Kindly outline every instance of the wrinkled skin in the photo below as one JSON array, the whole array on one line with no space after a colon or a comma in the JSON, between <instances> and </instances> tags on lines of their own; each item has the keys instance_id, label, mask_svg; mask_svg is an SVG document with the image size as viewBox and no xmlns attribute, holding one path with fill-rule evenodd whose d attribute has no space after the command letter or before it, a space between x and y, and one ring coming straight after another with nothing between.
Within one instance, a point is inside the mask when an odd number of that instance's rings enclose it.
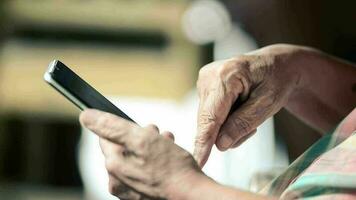
<instances>
[{"instance_id":1,"label":"wrinkled skin","mask_svg":"<svg viewBox=\"0 0 356 200\"><path fill-rule=\"evenodd\" d=\"M174 144L172 133L166 132L160 135L157 126L151 125L144 128L111 114L95 110L87 110L82 113L80 117L81 124L100 136L100 145L106 161L106 168L109 174L109 189L110 193L122 199L128 199L132 200L139 199L164 199L168 198L172 189L178 185L182 185L190 183L185 178L202 173L192 156L186 151Z\"/></svg>"},{"instance_id":2,"label":"wrinkled skin","mask_svg":"<svg viewBox=\"0 0 356 200\"><path fill-rule=\"evenodd\" d=\"M353 109L354 110L344 121L340 127L340 132L345 134L355 131L355 102L356 98L354 90L355 72L353 65L328 56L309 48L287 45L273 45L248 54L231 59L217 62L207 65L200 71L198 85L200 101L198 121L198 133L196 140L195 156L197 163L190 154L173 143L171 133L159 134L158 128L152 125L144 128L113 115L95 110L85 110L80 117L81 123L99 136L101 148L105 156L110 181L109 189L112 194L123 199L207 199L211 200L222 199L274 199L279 198L264 196L220 185L203 174L197 165L203 166L209 155L211 148L214 144L221 150L226 150L238 146L256 131L257 126L284 106L297 116L325 131L334 126ZM230 111L235 101L239 103L235 110Z\"/></svg>"},{"instance_id":3,"label":"wrinkled skin","mask_svg":"<svg viewBox=\"0 0 356 200\"><path fill-rule=\"evenodd\" d=\"M286 103L292 91L296 89L300 75L296 70L291 67L283 67L294 52L288 45L280 45L263 48L245 55L230 59L212 63L204 67L200 71L197 85L200 101L198 116L198 133L196 137L195 144L194 156L198 163L201 167L205 164L209 156L212 147L215 143L218 149L224 151L230 148L234 148L238 146L256 132L258 126L281 109ZM230 113L231 106L238 100L239 102L238 108Z\"/></svg>"}]
</instances>

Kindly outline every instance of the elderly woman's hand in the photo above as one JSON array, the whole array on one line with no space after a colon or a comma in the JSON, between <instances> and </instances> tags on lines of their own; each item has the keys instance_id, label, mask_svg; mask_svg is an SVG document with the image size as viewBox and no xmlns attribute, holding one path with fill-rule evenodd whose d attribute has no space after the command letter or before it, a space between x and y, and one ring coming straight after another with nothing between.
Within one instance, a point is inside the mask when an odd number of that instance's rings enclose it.
<instances>
[{"instance_id":1,"label":"elderly woman's hand","mask_svg":"<svg viewBox=\"0 0 356 200\"><path fill-rule=\"evenodd\" d=\"M214 144L222 151L236 147L256 132L258 126L282 108L287 101L292 91L297 88L300 75L297 67L292 66L290 62L291 58L297 54L300 48L292 45L274 45L234 58L215 62L203 67L200 71L197 85L200 101L198 116L198 133L196 137L195 144L194 156L201 167L205 164L210 153L211 149ZM237 100L239 104L233 111L232 107Z\"/></svg>"},{"instance_id":2,"label":"elderly woman's hand","mask_svg":"<svg viewBox=\"0 0 356 200\"><path fill-rule=\"evenodd\" d=\"M82 125L94 132L100 137L100 145L106 160L106 165L109 175L109 191L114 195L122 199L174 199L176 190L189 190L194 183L194 179L203 175L192 156L186 151L174 144L171 133L165 133L160 135L157 126L151 125L144 128L111 114L95 110L86 110L81 114L80 119Z\"/></svg>"}]
</instances>

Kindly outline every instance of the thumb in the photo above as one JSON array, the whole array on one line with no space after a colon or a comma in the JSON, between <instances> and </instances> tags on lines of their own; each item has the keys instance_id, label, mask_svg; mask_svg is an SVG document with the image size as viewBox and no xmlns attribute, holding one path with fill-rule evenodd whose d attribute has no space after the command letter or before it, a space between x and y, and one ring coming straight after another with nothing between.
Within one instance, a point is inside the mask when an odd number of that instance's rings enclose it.
<instances>
[{"instance_id":1,"label":"thumb","mask_svg":"<svg viewBox=\"0 0 356 200\"><path fill-rule=\"evenodd\" d=\"M247 135L253 134L259 125L263 123L267 119L277 112L281 107L281 103L277 102L275 97L274 99L274 95L269 92L265 93L262 93L262 96L256 94L261 94L260 90L261 91L266 90L262 88L256 88L254 92L252 92L250 98L239 107L236 111L231 114L222 126L218 137L216 141L216 145L219 150L224 151L232 147L232 146L236 147L235 143L236 144L242 143L240 141L244 140L250 136Z\"/></svg>"}]
</instances>

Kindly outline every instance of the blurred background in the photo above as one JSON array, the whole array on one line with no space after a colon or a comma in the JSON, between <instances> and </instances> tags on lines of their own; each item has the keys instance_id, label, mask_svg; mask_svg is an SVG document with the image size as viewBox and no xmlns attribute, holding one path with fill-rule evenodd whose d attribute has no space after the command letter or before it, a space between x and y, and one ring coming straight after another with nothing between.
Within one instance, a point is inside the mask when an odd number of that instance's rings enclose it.
<instances>
[{"instance_id":1,"label":"blurred background","mask_svg":"<svg viewBox=\"0 0 356 200\"><path fill-rule=\"evenodd\" d=\"M167 129L179 132L177 143L191 152L195 130L195 119L197 103L195 84L200 67L212 61L238 55L266 45L277 43L290 43L312 46L350 61L356 62L356 1L308 0L195 0L147 0L143 1L109 0L98 1L80 0L2 0L0 4L0 174L0 199L56 199L60 200L95 199L108 199L103 167L97 159L100 155L96 141L86 130L82 130L77 119L79 110L43 82L42 77L50 60L59 59L69 66L103 94L108 95L132 117L143 123L155 123ZM256 138L250 145L260 142L267 150L269 161L261 161L258 156L259 149L252 150L246 145L245 149L230 151L223 156L216 152L215 162L208 163L207 174L223 183L247 189L256 190L304 151L311 144L319 138L319 134L283 110L259 130L265 138ZM294 142L293 137L304 137L308 143L303 145ZM245 178L237 174L253 168ZM242 157L240 152L247 152L249 156ZM239 162L234 163L229 160L236 157ZM236 176L230 177L236 171Z\"/></svg>"}]
</instances>

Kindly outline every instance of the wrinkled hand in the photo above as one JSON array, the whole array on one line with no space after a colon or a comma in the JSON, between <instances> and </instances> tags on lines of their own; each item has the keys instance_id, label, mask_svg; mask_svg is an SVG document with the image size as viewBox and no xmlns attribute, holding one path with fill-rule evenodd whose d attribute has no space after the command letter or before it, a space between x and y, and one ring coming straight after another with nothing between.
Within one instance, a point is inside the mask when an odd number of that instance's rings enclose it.
<instances>
[{"instance_id":1,"label":"wrinkled hand","mask_svg":"<svg viewBox=\"0 0 356 200\"><path fill-rule=\"evenodd\" d=\"M100 145L106 161L106 167L109 174L109 189L110 193L122 199L164 199L172 195L170 192L179 185L188 184L189 177L202 173L191 155L186 151L174 144L172 134L167 132L160 135L157 126L151 125L144 128L138 126L114 115L95 110L85 110L80 117L80 123L95 133L100 137Z\"/></svg>"},{"instance_id":2,"label":"wrinkled hand","mask_svg":"<svg viewBox=\"0 0 356 200\"><path fill-rule=\"evenodd\" d=\"M204 67L200 70L197 85L200 100L198 116L198 131L195 142L194 156L198 163L201 167L205 164L209 156L212 147L215 143L219 150L224 151L238 146L256 132L257 127L268 118L277 112L283 107L291 93L296 87L298 83L299 74L295 67L290 66L288 62L289 58L293 56L297 50L296 46L286 45L274 45L232 59L214 62ZM231 108L237 100L241 103L237 108L230 113Z\"/></svg>"}]
</instances>

